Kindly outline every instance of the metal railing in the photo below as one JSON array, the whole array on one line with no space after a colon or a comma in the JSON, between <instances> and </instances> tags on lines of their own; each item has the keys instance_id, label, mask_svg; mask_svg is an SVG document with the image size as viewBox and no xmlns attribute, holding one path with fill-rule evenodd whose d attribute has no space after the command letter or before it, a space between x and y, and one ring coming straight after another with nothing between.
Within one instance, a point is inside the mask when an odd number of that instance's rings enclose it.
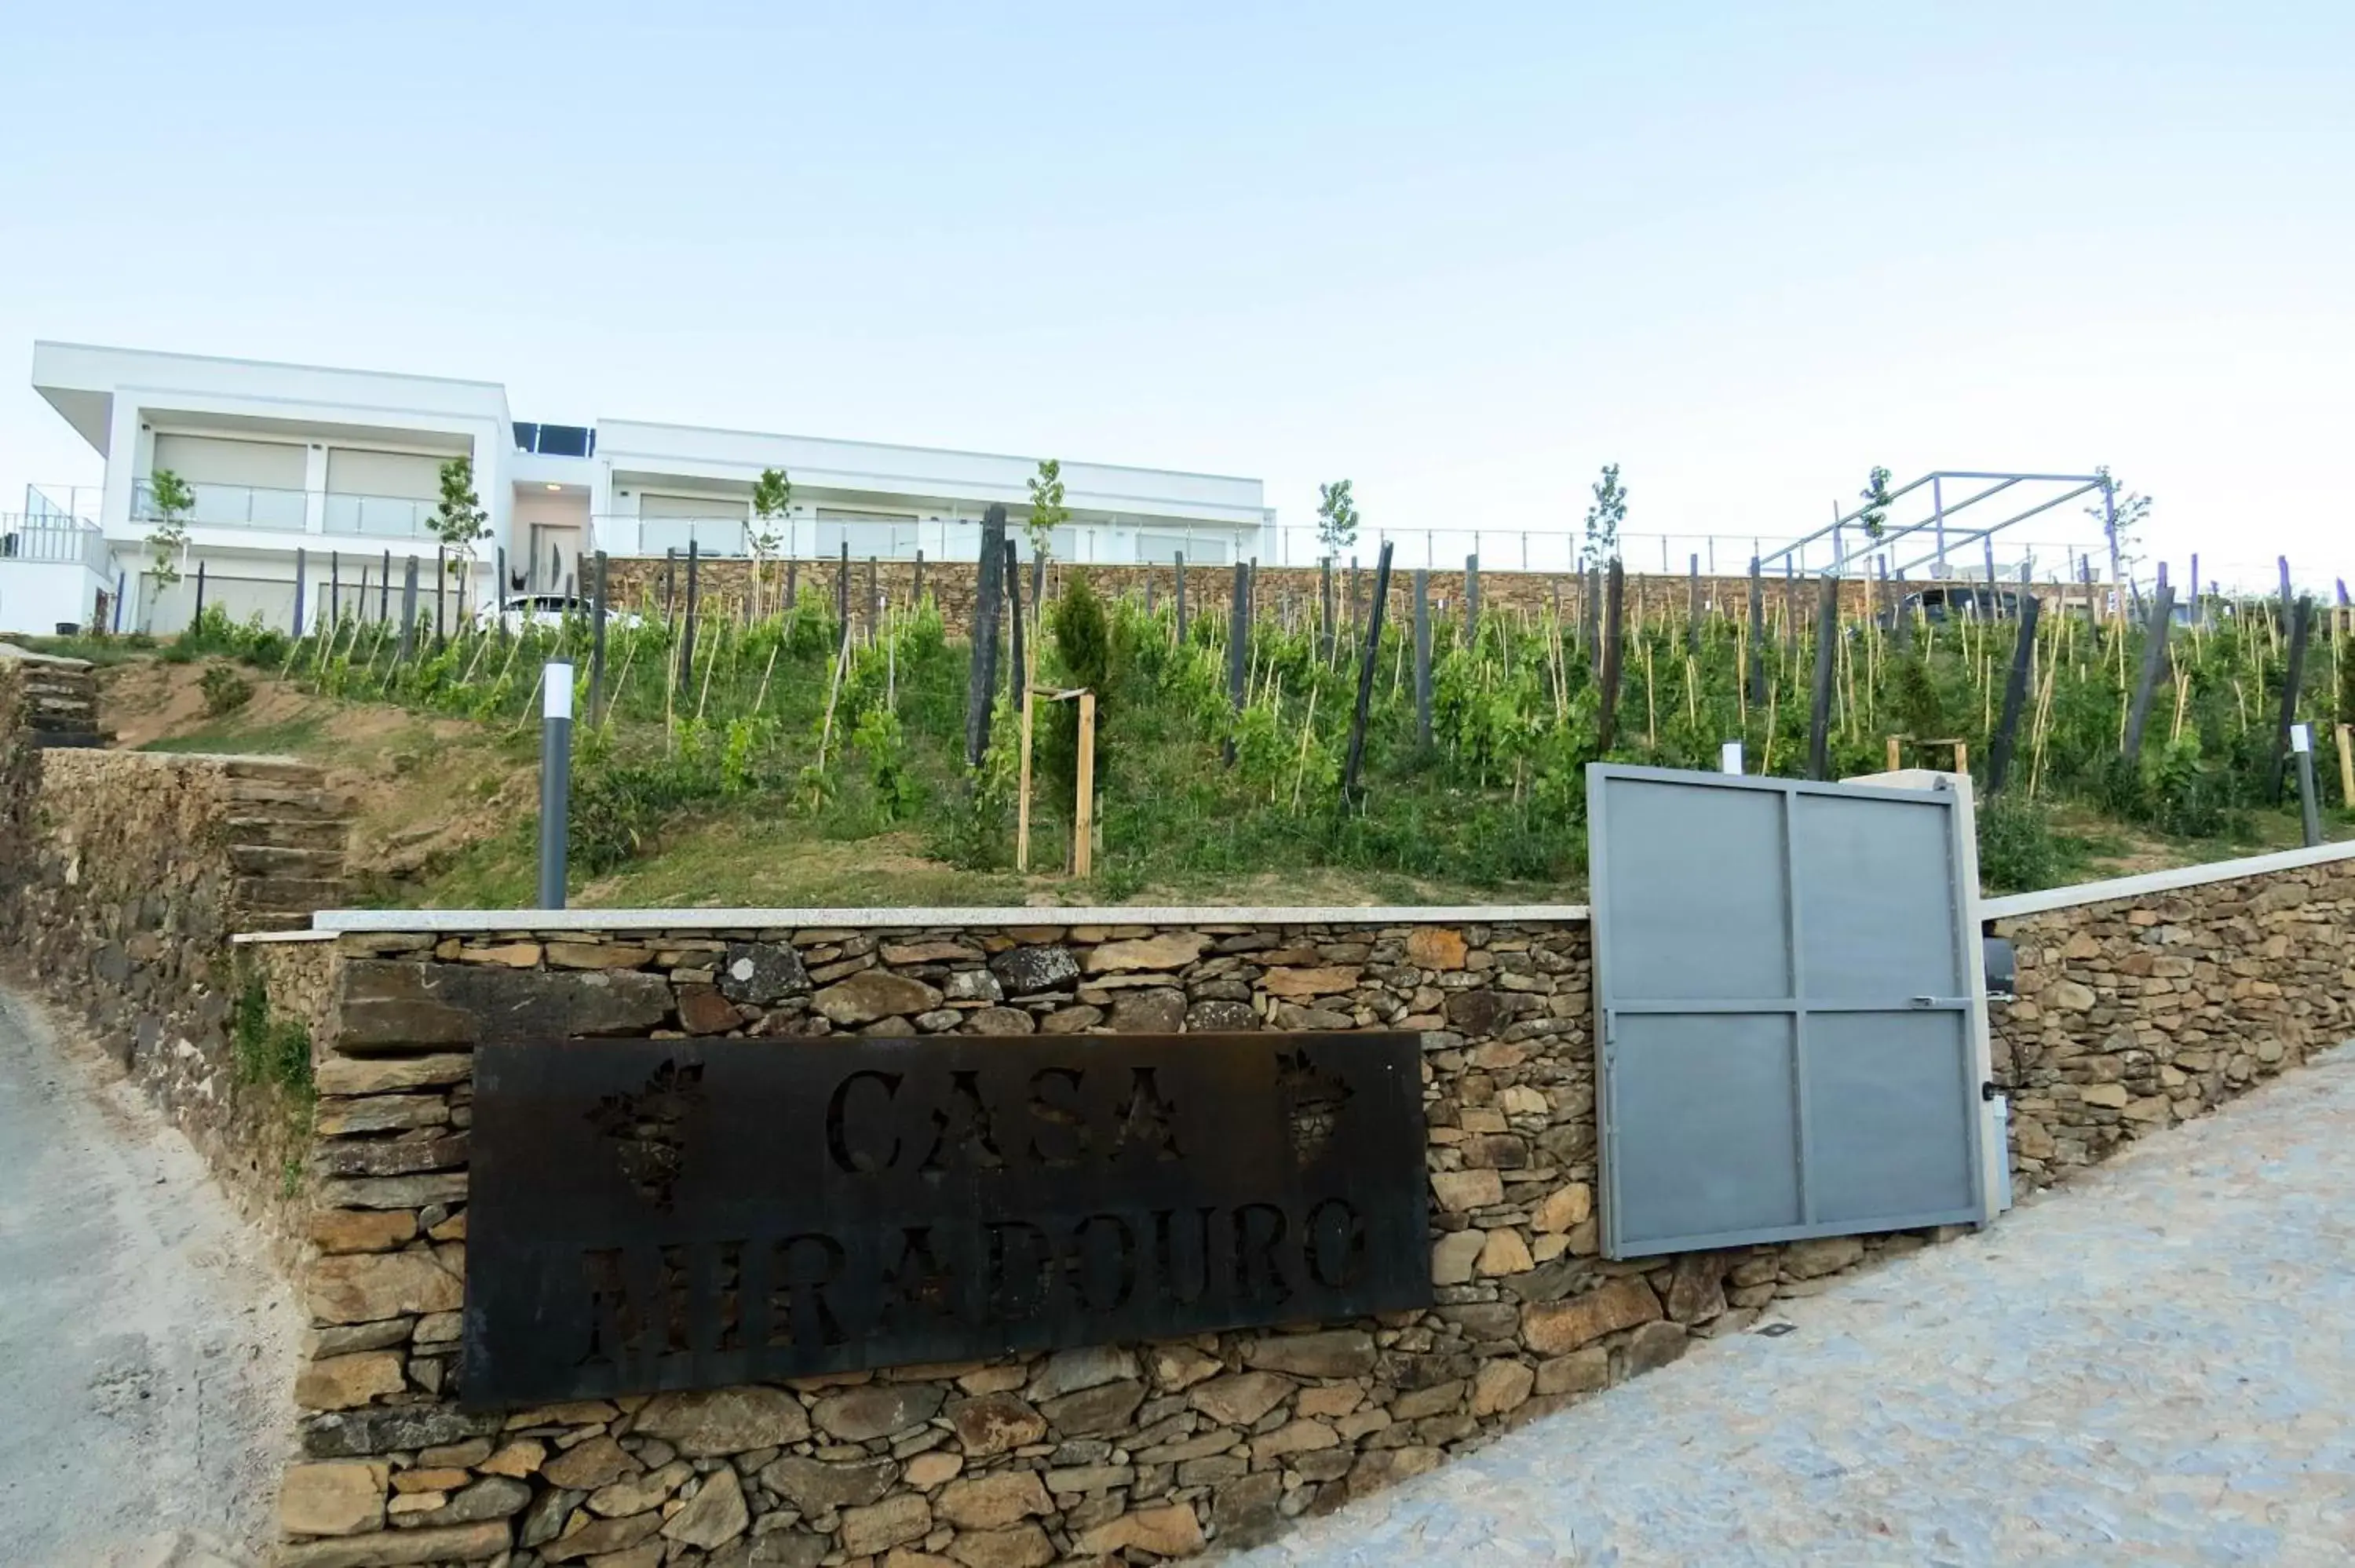
<instances>
[{"instance_id":1,"label":"metal railing","mask_svg":"<svg viewBox=\"0 0 2355 1568\"><path fill-rule=\"evenodd\" d=\"M0 514L0 564L14 561L46 564L79 564L103 577L108 570L108 544L98 529L78 520L59 521L50 514Z\"/></svg>"}]
</instances>

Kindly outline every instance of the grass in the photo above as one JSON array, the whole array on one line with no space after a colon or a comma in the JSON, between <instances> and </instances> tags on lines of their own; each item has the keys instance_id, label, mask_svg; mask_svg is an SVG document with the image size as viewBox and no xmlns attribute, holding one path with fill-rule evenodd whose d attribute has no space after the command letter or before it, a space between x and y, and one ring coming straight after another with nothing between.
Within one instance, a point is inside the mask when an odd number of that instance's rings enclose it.
<instances>
[{"instance_id":1,"label":"grass","mask_svg":"<svg viewBox=\"0 0 2355 1568\"><path fill-rule=\"evenodd\" d=\"M208 720L190 732L150 740L139 749L187 754L266 755L304 756L317 754L325 748L325 715L314 715L257 726L240 723L236 714Z\"/></svg>"}]
</instances>

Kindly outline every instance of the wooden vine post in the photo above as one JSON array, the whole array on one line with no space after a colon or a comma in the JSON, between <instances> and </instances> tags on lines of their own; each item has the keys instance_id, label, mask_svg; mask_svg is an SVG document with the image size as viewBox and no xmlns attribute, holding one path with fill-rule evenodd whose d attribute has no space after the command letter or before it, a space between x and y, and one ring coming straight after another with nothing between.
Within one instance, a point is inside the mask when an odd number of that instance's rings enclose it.
<instances>
[{"instance_id":1,"label":"wooden vine post","mask_svg":"<svg viewBox=\"0 0 2355 1568\"><path fill-rule=\"evenodd\" d=\"M1622 564L1614 557L1608 569L1601 666L1601 699L1597 745L1599 753L1608 754L1615 739L1616 719L1615 710L1619 694L1623 652L1625 599Z\"/></svg>"},{"instance_id":2,"label":"wooden vine post","mask_svg":"<svg viewBox=\"0 0 2355 1568\"><path fill-rule=\"evenodd\" d=\"M1418 567L1413 577L1413 672L1417 736L1420 746L1427 751L1433 746L1432 657L1433 648L1433 626L1429 588L1429 570Z\"/></svg>"},{"instance_id":3,"label":"wooden vine post","mask_svg":"<svg viewBox=\"0 0 2355 1568\"><path fill-rule=\"evenodd\" d=\"M1828 729L1836 643L1838 635L1838 580L1828 575L1822 579L1811 705L1807 778L1820 781L1829 777Z\"/></svg>"},{"instance_id":4,"label":"wooden vine post","mask_svg":"<svg viewBox=\"0 0 2355 1568\"><path fill-rule=\"evenodd\" d=\"M1073 841L1073 861L1075 874L1083 879L1092 875L1094 824L1094 753L1096 697L1092 689L1078 692L1077 776Z\"/></svg>"},{"instance_id":5,"label":"wooden vine post","mask_svg":"<svg viewBox=\"0 0 2355 1568\"><path fill-rule=\"evenodd\" d=\"M1343 779L1342 804L1346 810L1359 800L1359 776L1361 766L1376 666L1386 609L1392 562L1393 544L1386 540L1382 544L1375 573L1374 598L1367 625Z\"/></svg>"},{"instance_id":6,"label":"wooden vine post","mask_svg":"<svg viewBox=\"0 0 2355 1568\"><path fill-rule=\"evenodd\" d=\"M1240 559L1234 566L1228 647L1228 683L1231 714L1238 723L1246 705L1250 624L1250 567ZM1223 763L1231 769L1238 753L1232 725L1223 747Z\"/></svg>"},{"instance_id":7,"label":"wooden vine post","mask_svg":"<svg viewBox=\"0 0 2355 1568\"><path fill-rule=\"evenodd\" d=\"M2153 695L2161 674L2168 662L2173 600L2172 587L2163 581L2157 586L2151 600L2141 669L2130 706L2120 756L2130 763L2140 756Z\"/></svg>"},{"instance_id":8,"label":"wooden vine post","mask_svg":"<svg viewBox=\"0 0 2355 1568\"><path fill-rule=\"evenodd\" d=\"M2297 598L2291 618L2290 640L2271 766L2270 794L2275 805L2282 800L2285 786L2285 773L2289 754L2290 730L2295 719L2315 606L2310 597ZM2286 563L2285 557L2283 567L2286 592Z\"/></svg>"},{"instance_id":9,"label":"wooden vine post","mask_svg":"<svg viewBox=\"0 0 2355 1568\"><path fill-rule=\"evenodd\" d=\"M1992 741L1987 789L1990 796L2003 789L2013 754L2016 735L2030 684L2041 604L2033 593L2022 595L2014 651L2006 684L2000 718Z\"/></svg>"},{"instance_id":10,"label":"wooden vine post","mask_svg":"<svg viewBox=\"0 0 2355 1568\"><path fill-rule=\"evenodd\" d=\"M2355 725L2342 723L2336 726L2335 732L2341 788L2341 804L2343 809L2355 809Z\"/></svg>"}]
</instances>

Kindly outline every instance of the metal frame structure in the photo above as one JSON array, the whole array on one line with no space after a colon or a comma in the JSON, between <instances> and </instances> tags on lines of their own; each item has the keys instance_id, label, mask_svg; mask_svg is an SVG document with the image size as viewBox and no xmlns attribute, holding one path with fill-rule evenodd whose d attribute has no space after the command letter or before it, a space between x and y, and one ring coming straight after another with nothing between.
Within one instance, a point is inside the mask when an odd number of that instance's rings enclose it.
<instances>
[{"instance_id":1,"label":"metal frame structure","mask_svg":"<svg viewBox=\"0 0 2355 1568\"><path fill-rule=\"evenodd\" d=\"M1779 560L1802 569L1807 546L1828 538L1834 560L1821 575L1847 577L1853 567L1884 554L1891 557L1890 575L1896 577L1922 566L1935 565L1934 577L1946 577L1949 555L1955 547L1977 543L1987 558L1988 576L1993 577L1993 539L2001 531L2096 491L2101 492L2111 582L2120 578L2114 482L2108 475L1969 471L1934 471L1851 510L1836 513L1832 523L1756 557L1762 570ZM1983 526L1971 525L1958 532L1951 526L1955 517L2020 485L2067 486L2034 505ZM1860 543L1850 546L1848 530L1860 527L1867 515L1927 486L1930 512L1916 522L1885 527L1877 537L1864 534ZM1934 542L1928 552L1895 563L1895 542L1911 537L1918 549L1926 532ZM1984 485L1960 501L1949 503L1945 490L1948 480Z\"/></svg>"}]
</instances>

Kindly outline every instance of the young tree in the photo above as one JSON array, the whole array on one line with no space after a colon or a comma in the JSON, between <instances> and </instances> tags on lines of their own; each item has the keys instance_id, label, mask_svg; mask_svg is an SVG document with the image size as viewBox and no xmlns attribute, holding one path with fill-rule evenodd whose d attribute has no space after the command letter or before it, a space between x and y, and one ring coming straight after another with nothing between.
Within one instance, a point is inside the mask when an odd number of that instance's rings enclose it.
<instances>
[{"instance_id":1,"label":"young tree","mask_svg":"<svg viewBox=\"0 0 2355 1568\"><path fill-rule=\"evenodd\" d=\"M1037 474L1028 481L1031 511L1024 525L1035 559L1044 560L1050 556L1054 531L1069 522L1071 514L1065 503L1065 486L1060 475L1060 460L1049 459L1039 461ZM1030 613L1038 614L1035 606Z\"/></svg>"},{"instance_id":2,"label":"young tree","mask_svg":"<svg viewBox=\"0 0 2355 1568\"><path fill-rule=\"evenodd\" d=\"M2110 504L2098 498L2083 508L2089 518L2105 526L2111 548L2114 577L2130 572L2140 556L2133 535L2147 518L2153 505L2152 497L2116 486L2107 465L2098 465L2094 471Z\"/></svg>"},{"instance_id":3,"label":"young tree","mask_svg":"<svg viewBox=\"0 0 2355 1568\"><path fill-rule=\"evenodd\" d=\"M1859 521L1867 535L1876 541L1882 539L1886 527L1891 497L1888 487L1891 471L1876 465L1870 472L1867 486L1859 492L1859 498L1868 503L1867 509L1860 514Z\"/></svg>"},{"instance_id":4,"label":"young tree","mask_svg":"<svg viewBox=\"0 0 2355 1568\"><path fill-rule=\"evenodd\" d=\"M756 481L751 499L755 521L746 538L753 563L754 597L757 601L763 564L777 549L782 540L776 526L790 507L792 488L787 473L780 468L765 468Z\"/></svg>"},{"instance_id":5,"label":"young tree","mask_svg":"<svg viewBox=\"0 0 2355 1568\"><path fill-rule=\"evenodd\" d=\"M447 551L446 570L460 581L460 616L464 616L464 584L471 580L476 544L490 537L485 514L474 489L471 456L461 455L439 465L440 498L429 526Z\"/></svg>"},{"instance_id":6,"label":"young tree","mask_svg":"<svg viewBox=\"0 0 2355 1568\"><path fill-rule=\"evenodd\" d=\"M1582 569L1596 569L1619 556L1619 535L1627 512L1627 491L1620 484L1620 465L1612 462L1602 467L1600 479L1592 488L1594 500L1585 518L1585 535L1580 556Z\"/></svg>"},{"instance_id":7,"label":"young tree","mask_svg":"<svg viewBox=\"0 0 2355 1568\"><path fill-rule=\"evenodd\" d=\"M196 503L190 485L169 469L155 469L150 479L151 502L156 515L155 524L146 538L158 584L166 588L181 580L180 562L187 544L186 517Z\"/></svg>"},{"instance_id":8,"label":"young tree","mask_svg":"<svg viewBox=\"0 0 2355 1568\"><path fill-rule=\"evenodd\" d=\"M1326 556L1337 556L1345 548L1356 545L1360 517L1354 504L1351 480L1344 479L1319 487L1317 535L1322 551Z\"/></svg>"}]
</instances>

